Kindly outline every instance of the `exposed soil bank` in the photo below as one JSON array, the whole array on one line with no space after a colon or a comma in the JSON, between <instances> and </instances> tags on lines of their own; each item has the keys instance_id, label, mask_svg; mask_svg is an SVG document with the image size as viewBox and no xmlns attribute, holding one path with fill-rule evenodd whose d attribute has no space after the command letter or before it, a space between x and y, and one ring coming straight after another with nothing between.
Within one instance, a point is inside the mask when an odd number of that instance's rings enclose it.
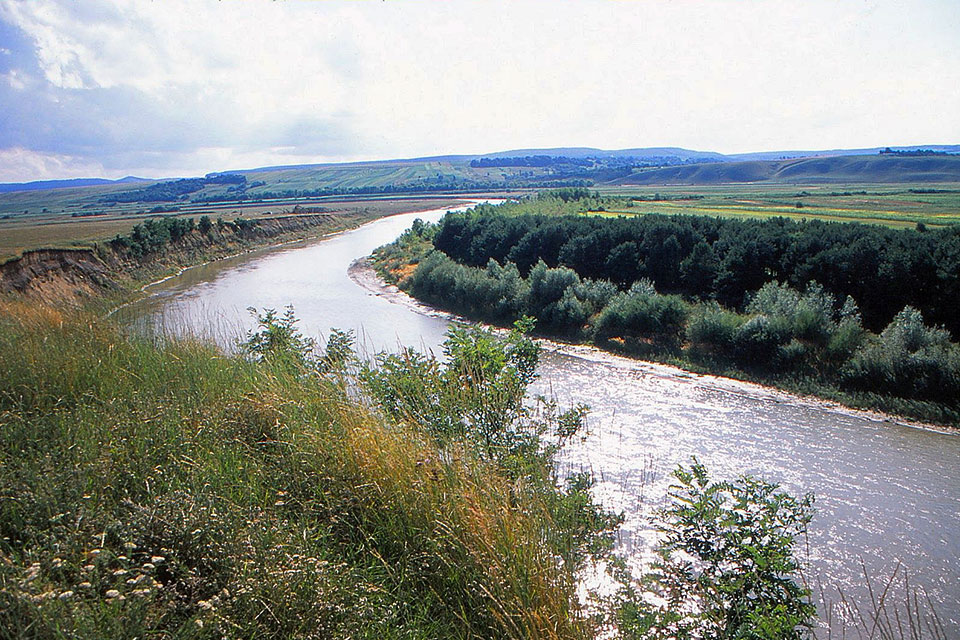
<instances>
[{"instance_id":1,"label":"exposed soil bank","mask_svg":"<svg viewBox=\"0 0 960 640\"><path fill-rule=\"evenodd\" d=\"M242 229L226 225L216 225L206 233L194 230L159 251L140 258L135 258L107 242L99 243L90 249L41 249L29 251L0 265L0 294L13 295L43 303L77 305L101 297L140 288L179 272L186 267L242 253L251 249L301 240L356 227L380 216L374 211L358 211L334 214L300 214L250 220Z\"/></svg>"},{"instance_id":2,"label":"exposed soil bank","mask_svg":"<svg viewBox=\"0 0 960 640\"><path fill-rule=\"evenodd\" d=\"M116 273L93 249L40 249L26 252L21 257L10 260L0 265L0 294L21 294L34 299L50 302L78 299L97 295L115 286Z\"/></svg>"}]
</instances>

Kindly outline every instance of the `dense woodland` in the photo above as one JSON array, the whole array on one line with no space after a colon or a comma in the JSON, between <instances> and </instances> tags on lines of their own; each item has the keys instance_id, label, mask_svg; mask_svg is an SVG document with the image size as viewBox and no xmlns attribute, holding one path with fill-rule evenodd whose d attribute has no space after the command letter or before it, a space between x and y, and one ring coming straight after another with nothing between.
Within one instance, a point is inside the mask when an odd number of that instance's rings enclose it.
<instances>
[{"instance_id":1,"label":"dense woodland","mask_svg":"<svg viewBox=\"0 0 960 640\"><path fill-rule=\"evenodd\" d=\"M814 281L841 300L850 295L860 308L866 328L879 331L908 304L920 310L929 322L946 326L955 337L960 333L960 227L932 230L896 230L871 225L790 221L786 219L740 220L698 216L640 216L606 219L597 217L505 216L489 204L469 213L447 215L434 238L434 246L460 264L483 268L491 258L502 264L512 262L525 277L539 260L549 267L569 267L582 278L611 281L623 290L642 277L651 280L658 291L715 301L732 308L742 308L748 295L772 280L803 290Z\"/></svg>"},{"instance_id":2,"label":"dense woodland","mask_svg":"<svg viewBox=\"0 0 960 640\"><path fill-rule=\"evenodd\" d=\"M705 217L662 217L610 218L575 216L502 215L536 206L536 201L447 215L437 227L418 225L380 255L381 264L419 261L418 267L403 284L416 297L471 317L503 324L525 315L536 318L539 331L650 357L664 358L720 372L740 371L757 378L842 399L854 398L860 404L948 422L960 422L960 348L950 337L958 331L957 304L960 299L960 229L896 231L868 225L729 220ZM540 199L546 207L564 208L557 194Z\"/></svg>"}]
</instances>

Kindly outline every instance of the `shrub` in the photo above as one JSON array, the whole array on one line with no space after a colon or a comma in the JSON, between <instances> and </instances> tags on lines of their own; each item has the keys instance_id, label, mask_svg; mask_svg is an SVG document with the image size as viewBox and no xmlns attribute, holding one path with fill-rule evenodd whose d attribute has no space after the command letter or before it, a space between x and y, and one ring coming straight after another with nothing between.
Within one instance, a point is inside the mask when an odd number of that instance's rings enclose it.
<instances>
[{"instance_id":1,"label":"shrub","mask_svg":"<svg viewBox=\"0 0 960 640\"><path fill-rule=\"evenodd\" d=\"M256 318L257 328L248 332L245 340L240 343L241 351L256 361L264 361L293 372L303 372L316 367L315 344L314 340L303 336L295 326L298 321L291 306L287 306L283 315L279 316L274 309L266 309L262 314L252 307L247 310Z\"/></svg>"},{"instance_id":2,"label":"shrub","mask_svg":"<svg viewBox=\"0 0 960 640\"><path fill-rule=\"evenodd\" d=\"M649 289L645 284L637 283L628 292L615 296L597 318L595 331L598 339L605 340L615 337L630 339L661 339L669 344L675 342L683 330L690 308L679 296L648 293Z\"/></svg>"},{"instance_id":3,"label":"shrub","mask_svg":"<svg viewBox=\"0 0 960 640\"><path fill-rule=\"evenodd\" d=\"M531 270L527 279L529 290L526 307L529 313L533 316L547 321L540 324L550 324L549 319L553 312L553 307L561 300L568 289L580 284L580 279L576 272L566 267L550 268L541 260Z\"/></svg>"},{"instance_id":4,"label":"shrub","mask_svg":"<svg viewBox=\"0 0 960 640\"><path fill-rule=\"evenodd\" d=\"M593 315L601 311L618 292L617 288L612 282L605 280L599 280L585 279L573 287L573 293L584 305L589 315Z\"/></svg>"},{"instance_id":5,"label":"shrub","mask_svg":"<svg viewBox=\"0 0 960 640\"><path fill-rule=\"evenodd\" d=\"M622 518L600 508L589 493L594 479L588 474L576 474L564 480L564 489L558 487L556 456L564 444L581 430L587 407L580 405L561 413L554 403L538 397L533 406L525 403L526 388L535 379L540 347L524 335L534 326L531 318L518 321L505 341L488 332L453 326L444 343L445 363L408 349L400 354L381 354L374 365L365 367L360 378L367 390L393 420L417 427L432 436L445 454L458 455L463 448L486 461L493 463L516 482L514 490L520 493L531 492L546 504L550 519L557 524L553 550L562 556L566 567L576 571L588 557L601 557L612 549L614 531Z\"/></svg>"},{"instance_id":6,"label":"shrub","mask_svg":"<svg viewBox=\"0 0 960 640\"><path fill-rule=\"evenodd\" d=\"M960 406L960 347L949 341L949 333L943 329L925 325L920 311L908 306L896 316L878 337L862 345L841 372L843 385L853 389L886 393L902 397L943 402L952 407Z\"/></svg>"},{"instance_id":7,"label":"shrub","mask_svg":"<svg viewBox=\"0 0 960 640\"><path fill-rule=\"evenodd\" d=\"M803 294L787 285L773 281L765 284L752 296L747 308L748 312L782 319L790 325L792 336L819 344L824 344L836 326L835 298L815 282L811 282Z\"/></svg>"},{"instance_id":8,"label":"shrub","mask_svg":"<svg viewBox=\"0 0 960 640\"><path fill-rule=\"evenodd\" d=\"M654 640L681 638L775 640L797 640L807 636L817 613L808 589L796 581L801 566L795 555L795 545L813 516L813 495L797 499L779 490L779 486L746 475L735 482L711 482L704 467L695 460L690 470L680 467L673 473L677 483L671 486L672 505L660 511L662 540L657 551L659 558L645 586L664 603L659 606L646 603L632 587L624 589L625 603L621 610L620 629L624 637Z\"/></svg>"},{"instance_id":9,"label":"shrub","mask_svg":"<svg viewBox=\"0 0 960 640\"><path fill-rule=\"evenodd\" d=\"M782 317L771 317L764 315L758 315L749 319L738 328L734 336L737 360L743 364L758 368L767 368L774 363L779 348L789 342L793 333L790 321Z\"/></svg>"},{"instance_id":10,"label":"shrub","mask_svg":"<svg viewBox=\"0 0 960 640\"><path fill-rule=\"evenodd\" d=\"M726 310L715 303L709 303L698 306L686 326L686 338L694 351L710 351L715 355L729 356L733 354L737 332L745 321L744 317L734 312Z\"/></svg>"}]
</instances>

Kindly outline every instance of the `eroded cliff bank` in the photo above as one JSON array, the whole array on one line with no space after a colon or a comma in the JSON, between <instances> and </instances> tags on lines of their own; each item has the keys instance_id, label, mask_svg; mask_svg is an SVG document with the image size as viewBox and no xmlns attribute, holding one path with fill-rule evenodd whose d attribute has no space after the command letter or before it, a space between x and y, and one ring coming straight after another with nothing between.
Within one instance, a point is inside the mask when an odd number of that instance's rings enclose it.
<instances>
[{"instance_id":1,"label":"eroded cliff bank","mask_svg":"<svg viewBox=\"0 0 960 640\"><path fill-rule=\"evenodd\" d=\"M216 224L207 229L193 228L155 250L139 255L121 240L101 242L88 249L65 249L47 248L28 251L21 256L0 264L0 294L21 296L51 304L79 304L104 294L121 293L179 268L235 254L265 245L304 239L357 226L376 216L364 211L336 214L287 215L261 219L244 220L242 224L230 223Z\"/></svg>"}]
</instances>

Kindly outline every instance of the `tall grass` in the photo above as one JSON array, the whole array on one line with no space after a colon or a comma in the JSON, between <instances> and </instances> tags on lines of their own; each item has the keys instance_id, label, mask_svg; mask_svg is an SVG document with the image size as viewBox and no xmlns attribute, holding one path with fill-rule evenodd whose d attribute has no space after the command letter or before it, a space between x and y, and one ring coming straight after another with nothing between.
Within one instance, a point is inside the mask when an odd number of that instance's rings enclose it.
<instances>
[{"instance_id":1,"label":"tall grass","mask_svg":"<svg viewBox=\"0 0 960 640\"><path fill-rule=\"evenodd\" d=\"M523 490L494 463L438 445L419 430L389 423L350 399L342 383L333 378L296 376L283 367L224 355L210 345L186 339L156 340L124 337L114 325L84 314L2 302L0 322L0 636L13 638L256 637L260 638L423 637L581 638L591 635L591 622L579 607L574 573L552 551L559 532L545 498Z\"/></svg>"}]
</instances>

